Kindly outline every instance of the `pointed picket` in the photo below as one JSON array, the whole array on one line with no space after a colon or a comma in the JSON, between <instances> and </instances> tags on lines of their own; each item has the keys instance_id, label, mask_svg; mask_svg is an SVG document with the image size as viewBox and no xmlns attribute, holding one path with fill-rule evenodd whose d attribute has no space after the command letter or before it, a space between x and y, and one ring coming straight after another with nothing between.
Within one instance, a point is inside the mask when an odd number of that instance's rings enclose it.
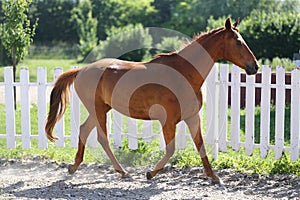
<instances>
[{"instance_id":1,"label":"pointed picket","mask_svg":"<svg viewBox=\"0 0 300 200\"><path fill-rule=\"evenodd\" d=\"M232 66L231 81L231 140L231 145L233 149L237 151L240 147L239 143L240 141L240 68L235 65Z\"/></svg>"},{"instance_id":2,"label":"pointed picket","mask_svg":"<svg viewBox=\"0 0 300 200\"><path fill-rule=\"evenodd\" d=\"M30 134L31 136L30 119L30 108L29 89L29 73L28 68L21 68L20 71L20 90L21 96L20 100L21 108L21 119L22 139L22 148L29 148L31 147Z\"/></svg>"},{"instance_id":3,"label":"pointed picket","mask_svg":"<svg viewBox=\"0 0 300 200\"><path fill-rule=\"evenodd\" d=\"M245 132L246 138L245 142L246 142L245 146L245 150L247 154L248 155L252 155L254 148L254 139L255 125L254 127L255 121L255 76L247 76L246 81L246 114Z\"/></svg>"},{"instance_id":4,"label":"pointed picket","mask_svg":"<svg viewBox=\"0 0 300 200\"><path fill-rule=\"evenodd\" d=\"M186 147L186 126L184 122L185 121L182 121L177 124L177 132L175 142L176 140L177 145L177 149L185 149Z\"/></svg>"},{"instance_id":5,"label":"pointed picket","mask_svg":"<svg viewBox=\"0 0 300 200\"><path fill-rule=\"evenodd\" d=\"M80 100L75 90L74 85L73 83L70 88L70 94L71 92L70 99L70 139L71 147L72 147L76 148L78 145L79 136L80 126ZM71 69L75 69L76 67L72 66Z\"/></svg>"},{"instance_id":6,"label":"pointed picket","mask_svg":"<svg viewBox=\"0 0 300 200\"><path fill-rule=\"evenodd\" d=\"M7 148L16 148L16 133L15 116L15 112L14 101L15 103L13 84L14 84L13 79L13 68L11 67L5 67L4 71L5 91L5 99L6 119L6 136Z\"/></svg>"},{"instance_id":7,"label":"pointed picket","mask_svg":"<svg viewBox=\"0 0 300 200\"><path fill-rule=\"evenodd\" d=\"M129 149L134 150L138 149L138 135L137 120L130 118L128 118L128 145Z\"/></svg>"},{"instance_id":8,"label":"pointed picket","mask_svg":"<svg viewBox=\"0 0 300 200\"><path fill-rule=\"evenodd\" d=\"M229 68L228 64L221 64L220 67L220 80L219 99L219 136L218 141L219 139L219 145L220 151L225 152L227 151L227 134L228 114L228 66Z\"/></svg>"},{"instance_id":9,"label":"pointed picket","mask_svg":"<svg viewBox=\"0 0 300 200\"><path fill-rule=\"evenodd\" d=\"M260 154L262 158L265 158L268 154L270 138L270 98L271 88L270 83L271 85L271 68L268 66L263 66L262 69L262 80L261 99L261 103L260 124Z\"/></svg>"},{"instance_id":10,"label":"pointed picket","mask_svg":"<svg viewBox=\"0 0 300 200\"><path fill-rule=\"evenodd\" d=\"M206 93L206 140L206 144L212 145L212 156L214 160L216 160L218 155L218 140L217 142L218 136L218 89L217 85L218 75L218 69L217 64L215 64L209 74L206 80L206 86L207 84Z\"/></svg>"},{"instance_id":11,"label":"pointed picket","mask_svg":"<svg viewBox=\"0 0 300 200\"><path fill-rule=\"evenodd\" d=\"M48 147L48 143L45 131L45 121L47 114L46 115L47 110L46 101L46 68L44 67L38 67L37 75L38 89L38 134L38 147L42 149L44 149Z\"/></svg>"},{"instance_id":12,"label":"pointed picket","mask_svg":"<svg viewBox=\"0 0 300 200\"><path fill-rule=\"evenodd\" d=\"M113 136L114 146L115 148L119 148L122 147L122 115L118 112L115 110L113 110L112 113L113 117L112 122L113 120Z\"/></svg>"},{"instance_id":13,"label":"pointed picket","mask_svg":"<svg viewBox=\"0 0 300 200\"><path fill-rule=\"evenodd\" d=\"M59 140L56 141L56 147L63 148L64 146L65 141L64 138L65 133L64 124L64 115L56 124L54 128L54 134L58 136ZM61 67L56 67L54 70L54 80L56 81L59 76L63 73L63 71Z\"/></svg>"},{"instance_id":14,"label":"pointed picket","mask_svg":"<svg viewBox=\"0 0 300 200\"><path fill-rule=\"evenodd\" d=\"M300 72L299 68L295 68L292 72L291 92L291 135L290 142L291 140L290 146L291 160L295 161L299 159L299 149L300 129Z\"/></svg>"},{"instance_id":15,"label":"pointed picket","mask_svg":"<svg viewBox=\"0 0 300 200\"><path fill-rule=\"evenodd\" d=\"M148 120L144 120L143 122L143 126L144 140L146 142L151 142L152 140L153 131L152 124L153 121Z\"/></svg>"},{"instance_id":16,"label":"pointed picket","mask_svg":"<svg viewBox=\"0 0 300 200\"><path fill-rule=\"evenodd\" d=\"M276 159L280 159L284 150L284 130L285 102L285 72L283 67L277 67L276 70L276 102L275 123L275 157Z\"/></svg>"}]
</instances>

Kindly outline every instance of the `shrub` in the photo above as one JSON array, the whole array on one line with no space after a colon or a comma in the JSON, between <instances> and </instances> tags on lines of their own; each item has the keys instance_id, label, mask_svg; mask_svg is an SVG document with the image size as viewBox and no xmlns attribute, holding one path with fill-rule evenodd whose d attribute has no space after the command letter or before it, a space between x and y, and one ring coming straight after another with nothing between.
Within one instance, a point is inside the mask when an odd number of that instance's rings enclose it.
<instances>
[{"instance_id":1,"label":"shrub","mask_svg":"<svg viewBox=\"0 0 300 200\"><path fill-rule=\"evenodd\" d=\"M272 59L273 57L288 58L292 59L294 53L299 51L300 41L299 33L300 31L300 13L292 12L287 13L273 12L267 12L260 10L253 10L249 16L242 20L239 29L243 37L258 59L263 58ZM226 17L222 17L217 19L210 17L208 20L208 29L219 27L223 25Z\"/></svg>"},{"instance_id":2,"label":"shrub","mask_svg":"<svg viewBox=\"0 0 300 200\"><path fill-rule=\"evenodd\" d=\"M122 28L112 28L108 33L108 38L104 41L100 41L100 45L98 49L93 54L97 53L97 59L107 57L119 58L121 59L135 61L141 61L149 53L149 49L152 45L152 38L147 28L143 28L142 24L133 25L129 25Z\"/></svg>"},{"instance_id":3,"label":"shrub","mask_svg":"<svg viewBox=\"0 0 300 200\"><path fill-rule=\"evenodd\" d=\"M182 46L184 42L183 43L183 39L178 37L179 36L175 36L173 37L163 37L161 43L158 43L156 46L157 50L160 52L170 52L179 50Z\"/></svg>"}]
</instances>

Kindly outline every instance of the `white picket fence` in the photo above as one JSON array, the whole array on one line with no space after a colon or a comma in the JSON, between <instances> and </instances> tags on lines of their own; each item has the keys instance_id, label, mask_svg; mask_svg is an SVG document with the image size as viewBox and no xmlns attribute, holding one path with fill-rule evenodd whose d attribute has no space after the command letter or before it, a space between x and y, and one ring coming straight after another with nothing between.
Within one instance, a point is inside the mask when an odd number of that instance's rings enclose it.
<instances>
[{"instance_id":1,"label":"white picket fence","mask_svg":"<svg viewBox=\"0 0 300 200\"><path fill-rule=\"evenodd\" d=\"M240 78L240 68L233 65L231 72L231 82L228 80L229 68L228 64L215 64L206 80L204 94L206 105L206 112L200 111L201 118L206 118L206 132L205 137L207 145L211 145L212 149L212 155L214 159L218 159L218 151L226 152L229 146L236 150L245 147L246 153L250 156L255 148L259 148L261 157L266 157L271 149L276 151L276 159L280 159L284 151L290 152L291 160L299 160L300 147L300 70L296 69L292 71L292 80L291 85L285 85L285 72L283 67L278 67L276 71L276 84L271 84L271 70L268 66L263 66L262 71L262 83L255 83L255 76L247 76L246 83L241 83ZM31 139L38 139L38 144L39 148L48 148L48 143L44 129L47 112L47 106L49 95L47 89L51 88L54 82L46 82L46 69L42 67L37 68L37 82L33 83L29 82L29 70L26 68L20 68L20 82L13 83L13 72L11 67L4 68L4 82L0 84L0 88L4 87L6 119L0 119L0 123L6 123L6 130L0 130L0 138L6 138L7 148L16 148L16 139L21 138L23 148L31 148ZM138 128L138 121L127 117L128 123L128 132L124 133L122 126L124 122L123 116L114 110L107 114L108 122L108 132L113 141L113 146L117 148L122 145L122 138L128 137L128 145L130 149L138 149L138 138L143 138L146 142L151 142L153 138L159 138L161 150L164 148L164 141L161 131L158 133L153 133L152 121L142 121L143 126L142 130ZM82 113L79 98L71 87L70 112L71 119L70 121L71 133L66 135L64 129L65 120L63 119L58 122L55 128L55 133L59 136L60 140L56 142L56 147L65 147L65 140L69 140L72 147L76 148L78 140L78 132L80 124L80 116ZM30 111L30 90L36 86L37 93L38 115L38 135L31 134ZM289 146L284 146L284 128L285 114L285 89L291 89L291 99L290 132L290 142ZM260 144L254 143L254 133L257 131L254 126L255 114L255 88L261 88L260 139ZM276 88L275 145L270 145L270 98L271 88ZM21 134L16 134L16 129L14 103L13 86L20 87L21 123ZM246 87L246 100L245 139L241 142L240 111L240 87ZM190 136L185 125L182 121L177 127L176 143L178 149L185 149ZM231 124L228 124L228 86L231 86L231 115L230 113ZM93 130L88 143L93 147L97 146L95 129ZM62 68L55 68L54 73L54 81L62 72ZM230 133L228 133L228 126L230 126Z\"/></svg>"}]
</instances>

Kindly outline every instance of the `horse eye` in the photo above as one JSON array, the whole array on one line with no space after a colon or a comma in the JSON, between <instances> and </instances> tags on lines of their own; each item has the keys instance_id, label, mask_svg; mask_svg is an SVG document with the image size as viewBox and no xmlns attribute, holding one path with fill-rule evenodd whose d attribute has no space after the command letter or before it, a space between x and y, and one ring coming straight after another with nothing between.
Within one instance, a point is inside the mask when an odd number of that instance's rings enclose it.
<instances>
[{"instance_id":1,"label":"horse eye","mask_svg":"<svg viewBox=\"0 0 300 200\"><path fill-rule=\"evenodd\" d=\"M236 45L241 46L242 44L243 43L239 40L237 40L236 43Z\"/></svg>"}]
</instances>

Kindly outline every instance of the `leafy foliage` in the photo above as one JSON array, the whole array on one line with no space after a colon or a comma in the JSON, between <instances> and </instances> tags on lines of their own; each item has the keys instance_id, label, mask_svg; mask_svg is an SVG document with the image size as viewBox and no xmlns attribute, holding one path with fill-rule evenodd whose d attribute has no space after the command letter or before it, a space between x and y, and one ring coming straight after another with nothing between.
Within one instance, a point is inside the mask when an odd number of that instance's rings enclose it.
<instances>
[{"instance_id":1,"label":"leafy foliage","mask_svg":"<svg viewBox=\"0 0 300 200\"><path fill-rule=\"evenodd\" d=\"M276 56L281 57L287 57L292 58L293 53L297 52L299 50L300 42L300 13L293 12L282 14L283 13L271 12L267 13L264 11L253 11L249 17L244 20L241 26L241 30L245 39L248 43L250 47L258 58L267 58L271 59ZM281 48L284 46L285 48Z\"/></svg>"},{"instance_id":2,"label":"leafy foliage","mask_svg":"<svg viewBox=\"0 0 300 200\"><path fill-rule=\"evenodd\" d=\"M129 25L125 27L121 28L117 28L113 27L108 33L108 38L104 41L100 41L100 46L97 53L102 57L111 57L118 58L126 60L141 61L148 53L147 48L151 48L152 44L152 38L147 28L143 28L141 24L135 25Z\"/></svg>"},{"instance_id":3,"label":"leafy foliage","mask_svg":"<svg viewBox=\"0 0 300 200\"><path fill-rule=\"evenodd\" d=\"M34 38L35 43L46 44L52 42L70 42L70 43L78 41L78 37L74 23L70 20L71 18L71 12L73 8L77 5L75 0L32 0L32 3L29 9L29 13L28 14L32 24L36 19L39 19L39 25L36 29L36 34Z\"/></svg>"},{"instance_id":4,"label":"leafy foliage","mask_svg":"<svg viewBox=\"0 0 300 200\"><path fill-rule=\"evenodd\" d=\"M258 58L287 57L291 58L292 54L298 51L299 43L299 10L300 2L297 0L255 0L251 1L235 0L213 0L209 1L201 0L142 0L138 1L132 0L89 0L92 11L92 17L86 12L84 7L79 7L78 4L85 4L86 1L72 0L32 0L32 3L28 11L28 15L32 25L38 17L39 19L39 25L36 30L36 34L34 38L36 45L44 45L53 44L57 42L70 43L79 43L82 49L91 49L96 42L94 30L95 26L93 21L97 20L96 35L101 41L105 41L110 34L112 27L122 28L131 25L141 24L145 27L149 26L162 27L178 31L187 35L191 36L205 29L207 25L216 24L214 21L229 15L233 18L241 17L242 21L245 25L243 31L241 27L244 37L254 51ZM75 30L79 29L77 20L70 20L75 9L77 14L82 13L80 19L86 22L87 18L91 19L89 23L80 24L81 27L86 26L84 40L81 33ZM3 23L3 11L0 9L0 23ZM222 20L218 26L222 26L225 21ZM94 27L88 30L87 27ZM0 4L5 1L0 0Z\"/></svg>"},{"instance_id":5,"label":"leafy foliage","mask_svg":"<svg viewBox=\"0 0 300 200\"><path fill-rule=\"evenodd\" d=\"M72 17L71 19L75 22L77 31L79 38L79 46L81 53L84 59L97 45L98 39L96 33L97 35L97 26L98 22L97 19L92 17L92 5L90 1L91 0L85 0L80 2L77 7L73 8L72 12Z\"/></svg>"},{"instance_id":6,"label":"leafy foliage","mask_svg":"<svg viewBox=\"0 0 300 200\"><path fill-rule=\"evenodd\" d=\"M161 43L158 43L156 46L156 47L160 52L162 51L167 52L178 51L182 46L184 42L183 43L183 39L182 39L177 36L173 36L175 37L163 37Z\"/></svg>"},{"instance_id":7,"label":"leafy foliage","mask_svg":"<svg viewBox=\"0 0 300 200\"><path fill-rule=\"evenodd\" d=\"M296 12L288 12L288 13L254 10L249 16L242 20L239 29L243 37L258 59L260 58L271 59L275 57L286 58L292 59L293 54L299 50L300 42L300 13ZM208 24L207 29L223 26L226 16L216 19L211 16L208 20Z\"/></svg>"},{"instance_id":8,"label":"leafy foliage","mask_svg":"<svg viewBox=\"0 0 300 200\"><path fill-rule=\"evenodd\" d=\"M1 41L8 55L13 59L11 64L15 67L19 61L23 59L27 52L29 47L32 42L32 37L34 36L35 30L37 23L34 24L32 28L31 27L30 22L27 15L29 6L31 2L30 0L26 1L27 0L21 0L17 1L4 1L2 5L3 15L4 13L4 20L2 26Z\"/></svg>"}]
</instances>

